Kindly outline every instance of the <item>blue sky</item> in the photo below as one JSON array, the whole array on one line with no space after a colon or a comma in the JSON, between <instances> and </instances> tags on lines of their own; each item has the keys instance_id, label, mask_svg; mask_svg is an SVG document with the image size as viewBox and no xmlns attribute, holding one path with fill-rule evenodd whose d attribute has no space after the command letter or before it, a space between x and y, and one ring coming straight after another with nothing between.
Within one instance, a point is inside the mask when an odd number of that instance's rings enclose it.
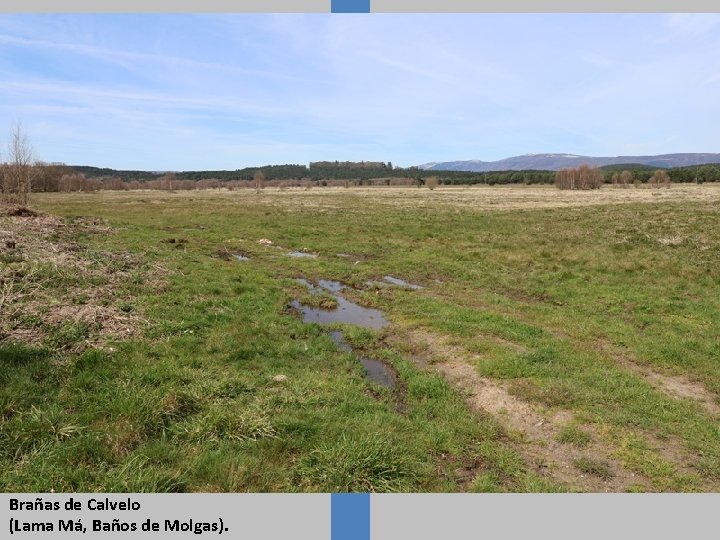
<instances>
[{"instance_id":1,"label":"blue sky","mask_svg":"<svg viewBox=\"0 0 720 540\"><path fill-rule=\"evenodd\" d=\"M233 169L247 166L327 160L380 160L403 166L458 159L494 160L525 153L554 152L595 155L720 152L720 16L704 14L517 15L465 14L330 15L232 14L194 15L127 15L0 15L0 145L4 149L13 123L21 119L38 159L118 168L156 170Z\"/></svg>"}]
</instances>

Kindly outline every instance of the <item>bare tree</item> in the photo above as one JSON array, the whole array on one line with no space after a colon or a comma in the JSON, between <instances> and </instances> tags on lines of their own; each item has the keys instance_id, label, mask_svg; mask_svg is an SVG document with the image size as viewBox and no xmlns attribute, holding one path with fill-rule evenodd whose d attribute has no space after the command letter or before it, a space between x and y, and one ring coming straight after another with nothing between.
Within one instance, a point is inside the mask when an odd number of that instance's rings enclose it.
<instances>
[{"instance_id":1,"label":"bare tree","mask_svg":"<svg viewBox=\"0 0 720 540\"><path fill-rule=\"evenodd\" d=\"M12 194L16 203L23 205L27 205L30 192L32 188L32 182L34 173L32 148L29 142L20 122L18 122L14 127L11 134L11 140L8 147L8 154L9 162L4 166L3 182L4 180L3 190L6 195Z\"/></svg>"},{"instance_id":2,"label":"bare tree","mask_svg":"<svg viewBox=\"0 0 720 540\"><path fill-rule=\"evenodd\" d=\"M425 180L425 184L430 190L434 190L438 185L439 184L439 180L437 176L430 176Z\"/></svg>"},{"instance_id":3,"label":"bare tree","mask_svg":"<svg viewBox=\"0 0 720 540\"><path fill-rule=\"evenodd\" d=\"M662 185L665 187L670 187L670 178L666 171L662 170L657 170L650 179L649 182L652 187L658 188Z\"/></svg>"},{"instance_id":4,"label":"bare tree","mask_svg":"<svg viewBox=\"0 0 720 540\"><path fill-rule=\"evenodd\" d=\"M590 166L583 164L576 168L562 169L556 172L555 185L560 189L599 189L604 181L603 173L599 168Z\"/></svg>"},{"instance_id":5,"label":"bare tree","mask_svg":"<svg viewBox=\"0 0 720 540\"><path fill-rule=\"evenodd\" d=\"M634 178L632 172L628 170L623 170L620 175L620 184L621 184L623 188L627 188L632 182L633 184Z\"/></svg>"},{"instance_id":6,"label":"bare tree","mask_svg":"<svg viewBox=\"0 0 720 540\"><path fill-rule=\"evenodd\" d=\"M172 192L174 191L174 186L176 179L176 174L172 172L168 172L162 176L160 184L162 189Z\"/></svg>"},{"instance_id":7,"label":"bare tree","mask_svg":"<svg viewBox=\"0 0 720 540\"><path fill-rule=\"evenodd\" d=\"M264 174L261 170L257 170L254 175L253 179L257 193L259 193L261 189L263 189L265 179L265 175Z\"/></svg>"}]
</instances>

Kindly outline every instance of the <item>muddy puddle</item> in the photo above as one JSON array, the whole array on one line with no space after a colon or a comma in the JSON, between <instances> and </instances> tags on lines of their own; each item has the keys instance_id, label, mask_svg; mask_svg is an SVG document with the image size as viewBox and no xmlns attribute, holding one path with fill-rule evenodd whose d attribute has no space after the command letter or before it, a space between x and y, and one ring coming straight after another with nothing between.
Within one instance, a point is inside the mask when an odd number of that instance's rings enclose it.
<instances>
[{"instance_id":1,"label":"muddy puddle","mask_svg":"<svg viewBox=\"0 0 720 540\"><path fill-rule=\"evenodd\" d=\"M379 384L389 388L395 388L396 384L396 380L395 376L388 366L381 361L357 355L355 355L364 368L367 378ZM351 346L345 340L342 331L330 331L329 335L332 341L342 350L351 354L355 354Z\"/></svg>"},{"instance_id":2,"label":"muddy puddle","mask_svg":"<svg viewBox=\"0 0 720 540\"><path fill-rule=\"evenodd\" d=\"M404 280L391 276L383 276L382 281L374 280L366 281L365 285L369 287L384 288L390 287L394 286L406 289L417 290L424 288L419 285L410 283Z\"/></svg>"},{"instance_id":3,"label":"muddy puddle","mask_svg":"<svg viewBox=\"0 0 720 540\"><path fill-rule=\"evenodd\" d=\"M394 285L415 290L422 289L423 287L419 285L410 283L404 280L388 275L383 277L383 280L388 283Z\"/></svg>"},{"instance_id":4,"label":"muddy puddle","mask_svg":"<svg viewBox=\"0 0 720 540\"><path fill-rule=\"evenodd\" d=\"M327 324L338 323L352 324L377 330L383 328L389 324L382 311L361 306L346 299L337 293L346 287L339 282L327 280L320 280L318 288L304 279L298 279L297 282L303 284L312 292L317 293L322 289L336 294L330 295L337 301L337 307L333 309L326 309L304 305L295 299L290 304L302 313L304 322L311 323Z\"/></svg>"},{"instance_id":5,"label":"muddy puddle","mask_svg":"<svg viewBox=\"0 0 720 540\"><path fill-rule=\"evenodd\" d=\"M317 258L317 255L312 253L305 252L299 251L289 251L287 254L288 256L296 258L313 258L313 259Z\"/></svg>"},{"instance_id":6,"label":"muddy puddle","mask_svg":"<svg viewBox=\"0 0 720 540\"><path fill-rule=\"evenodd\" d=\"M363 307L348 300L338 293L350 287L337 281L329 280L318 280L317 286L305 279L300 278L295 281L308 288L311 294L329 294L337 303L337 307L333 309L324 309L303 305L297 300L292 301L291 305L303 314L303 321L307 323L315 322L321 324L343 323L352 324L371 329L380 329L390 324L381 310ZM372 381L393 391L396 403L395 407L397 412L403 413L405 409L404 400L404 387L393 369L387 364L379 360L357 354L346 340L341 330L330 330L329 336L333 342L340 350L352 354L360 363L364 369L366 377ZM381 396L373 392L376 398L381 399Z\"/></svg>"},{"instance_id":7,"label":"muddy puddle","mask_svg":"<svg viewBox=\"0 0 720 540\"><path fill-rule=\"evenodd\" d=\"M330 280L324 280L320 279L318 283L320 287L330 292L336 293L341 291L347 288L347 286L339 282Z\"/></svg>"}]
</instances>

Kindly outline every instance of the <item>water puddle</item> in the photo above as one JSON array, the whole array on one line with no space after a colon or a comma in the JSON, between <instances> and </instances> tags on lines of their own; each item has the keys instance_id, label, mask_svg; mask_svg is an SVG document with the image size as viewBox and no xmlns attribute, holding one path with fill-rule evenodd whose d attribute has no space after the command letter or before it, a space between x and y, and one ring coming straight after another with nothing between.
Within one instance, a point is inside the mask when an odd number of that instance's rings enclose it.
<instances>
[{"instance_id":1,"label":"water puddle","mask_svg":"<svg viewBox=\"0 0 720 540\"><path fill-rule=\"evenodd\" d=\"M316 308L302 304L297 300L292 300L291 305L302 313L304 322L324 324L340 323L351 324L373 329L381 329L389 324L382 311L375 309L363 307L348 300L338 293L349 287L337 281L327 280L319 280L317 286L305 279L299 277L296 282L307 287L312 294L325 294L330 293L337 303L337 307L333 309ZM376 383L394 390L397 412L404 412L404 390L391 367L379 360L356 354L350 345L344 338L343 332L339 330L333 330L328 333L334 344L342 351L352 354L363 366L367 378ZM374 394L378 399L382 399L379 394Z\"/></svg>"},{"instance_id":2,"label":"water puddle","mask_svg":"<svg viewBox=\"0 0 720 540\"><path fill-rule=\"evenodd\" d=\"M400 287L406 289L418 290L423 288L422 286L410 283L398 278L391 276L384 276L382 281L372 280L364 282L367 287L381 288L385 288L393 286Z\"/></svg>"},{"instance_id":3,"label":"water puddle","mask_svg":"<svg viewBox=\"0 0 720 540\"><path fill-rule=\"evenodd\" d=\"M250 256L246 252L239 250L233 251L225 246L221 246L214 252L213 256L222 260L227 261L234 259L238 261L246 261L250 260Z\"/></svg>"},{"instance_id":4,"label":"water puddle","mask_svg":"<svg viewBox=\"0 0 720 540\"><path fill-rule=\"evenodd\" d=\"M317 258L317 255L312 253L305 252L299 251L291 251L287 253L288 256L298 258Z\"/></svg>"},{"instance_id":5,"label":"water puddle","mask_svg":"<svg viewBox=\"0 0 720 540\"><path fill-rule=\"evenodd\" d=\"M388 283L398 286L415 290L422 289L423 287L415 284L409 283L401 279L393 277L394 276L383 276L383 280Z\"/></svg>"},{"instance_id":6,"label":"water puddle","mask_svg":"<svg viewBox=\"0 0 720 540\"><path fill-rule=\"evenodd\" d=\"M302 312L304 322L309 323L329 324L338 323L352 324L371 329L381 329L389 324L382 311L370 308L366 308L350 301L337 293L331 296L337 301L337 307L333 309L318 308L304 305L296 300L291 301L292 306ZM341 283L322 279L319 284L323 289L336 293L346 287ZM296 281L306 286L312 293L317 293L321 290L304 279L297 279Z\"/></svg>"},{"instance_id":7,"label":"water puddle","mask_svg":"<svg viewBox=\"0 0 720 540\"><path fill-rule=\"evenodd\" d=\"M369 308L365 308L347 300L340 296L336 296L337 308L328 310L304 305L296 300L290 302L292 306L302 312L304 322L309 323L313 322L321 324L343 323L348 324L353 324L364 327L374 329L381 329L389 324L383 313L379 310Z\"/></svg>"},{"instance_id":8,"label":"water puddle","mask_svg":"<svg viewBox=\"0 0 720 540\"><path fill-rule=\"evenodd\" d=\"M386 364L381 361L361 356L356 356L364 368L367 377L371 380L379 384L389 388L394 388L396 385L396 377ZM331 331L329 334L332 341L343 351L354 354L352 347L346 342L341 331Z\"/></svg>"},{"instance_id":9,"label":"water puddle","mask_svg":"<svg viewBox=\"0 0 720 540\"><path fill-rule=\"evenodd\" d=\"M329 280L324 280L320 279L318 283L320 287L330 292L336 293L341 291L347 287L347 286L337 281Z\"/></svg>"}]
</instances>

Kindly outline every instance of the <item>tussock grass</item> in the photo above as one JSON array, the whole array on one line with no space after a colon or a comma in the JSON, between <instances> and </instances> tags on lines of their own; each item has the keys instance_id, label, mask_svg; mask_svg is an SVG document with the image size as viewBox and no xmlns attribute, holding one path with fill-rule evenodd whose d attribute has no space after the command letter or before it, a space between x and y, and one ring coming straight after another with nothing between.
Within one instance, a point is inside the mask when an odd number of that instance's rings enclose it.
<instances>
[{"instance_id":1,"label":"tussock grass","mask_svg":"<svg viewBox=\"0 0 720 540\"><path fill-rule=\"evenodd\" d=\"M562 443L571 445L582 448L588 446L592 440L591 435L585 431L574 425L565 425L560 431L557 436L557 440Z\"/></svg>"},{"instance_id":2,"label":"tussock grass","mask_svg":"<svg viewBox=\"0 0 720 540\"><path fill-rule=\"evenodd\" d=\"M309 489L326 492L386 492L411 490L413 484L413 480L418 474L417 470L418 465L407 454L402 447L378 435L368 438L360 439L343 436L335 441L321 445L298 462L295 472L301 485Z\"/></svg>"},{"instance_id":3,"label":"tussock grass","mask_svg":"<svg viewBox=\"0 0 720 540\"><path fill-rule=\"evenodd\" d=\"M574 461L574 466L584 473L593 475L605 480L611 479L614 475L608 463L585 457L583 458L579 458Z\"/></svg>"}]
</instances>

